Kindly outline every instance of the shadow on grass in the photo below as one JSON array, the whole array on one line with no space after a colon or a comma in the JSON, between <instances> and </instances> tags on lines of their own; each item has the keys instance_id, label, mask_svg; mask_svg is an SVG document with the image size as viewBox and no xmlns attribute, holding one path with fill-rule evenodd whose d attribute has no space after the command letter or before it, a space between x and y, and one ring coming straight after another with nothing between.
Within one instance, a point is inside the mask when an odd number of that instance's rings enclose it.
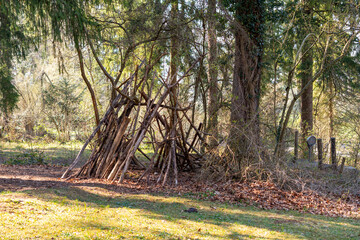
<instances>
[{"instance_id":1,"label":"shadow on grass","mask_svg":"<svg viewBox=\"0 0 360 240\"><path fill-rule=\"evenodd\" d=\"M239 207L202 201L191 200L190 198L176 196L172 197L167 196L134 194L128 195L118 195L118 193L127 192L125 187L120 188L115 185L110 185L99 183L74 183L50 181L46 181L47 185L41 182L41 185L52 189L42 190L36 190L24 191L28 194L36 197L45 201L53 202L65 205L73 205L81 202L85 204L89 207L100 207L135 209L143 210L140 215L148 219L175 222L184 220L193 222L209 224L219 226L225 229L229 232L227 238L232 239L242 239L251 238L252 236L242 234L240 228L237 232L230 228L238 225L250 227L256 229L264 229L276 232L286 232L297 238L316 239L358 239L360 235L360 224L354 220L335 218L327 218L320 216L305 214L301 214L297 212L266 211L251 207ZM190 207L195 207L199 209L199 213L187 213L182 211ZM26 184L30 186L35 185L37 181L27 180L21 180ZM221 238L221 236L216 236L209 233L199 233L206 237L214 237ZM97 189L108 190L107 194L97 193ZM165 238L174 237L160 232L159 234ZM101 229L112 226L96 226ZM270 236L265 239L276 239ZM210 208L215 204L217 208ZM80 187L89 187L85 190Z\"/></svg>"}]
</instances>

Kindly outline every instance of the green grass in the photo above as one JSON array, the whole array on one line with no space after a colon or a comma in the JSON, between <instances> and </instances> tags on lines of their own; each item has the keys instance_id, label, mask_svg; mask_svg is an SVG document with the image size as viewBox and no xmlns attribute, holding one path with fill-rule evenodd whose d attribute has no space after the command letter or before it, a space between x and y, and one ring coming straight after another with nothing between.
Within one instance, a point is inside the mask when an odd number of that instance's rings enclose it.
<instances>
[{"instance_id":1,"label":"green grass","mask_svg":"<svg viewBox=\"0 0 360 240\"><path fill-rule=\"evenodd\" d=\"M0 194L0 233L1 239L96 239L328 239L360 239L360 224L358 220L318 216L290 211L266 211L251 207L241 207L204 201L200 201L180 196L122 194L97 187L82 187L36 190L17 192L4 192ZM197 213L187 213L182 211L190 207L195 207L200 211Z\"/></svg>"},{"instance_id":2,"label":"green grass","mask_svg":"<svg viewBox=\"0 0 360 240\"><path fill-rule=\"evenodd\" d=\"M50 143L46 142L10 142L0 141L0 164L7 161L12 162L16 162L17 159L24 160L24 156L34 153L39 157L43 156L44 163L59 165L69 165L75 158L79 151L82 147L84 143L77 142L61 143L57 141L51 142ZM86 161L90 154L90 150L86 149L81 158L80 164Z\"/></svg>"},{"instance_id":3,"label":"green grass","mask_svg":"<svg viewBox=\"0 0 360 240\"><path fill-rule=\"evenodd\" d=\"M57 141L49 142L18 142L0 141L0 164L7 163L14 165L26 165L27 163L31 164L39 161L34 161L30 158L34 156L39 160L43 160L44 164L62 165L66 166L72 163L72 162L76 157L83 145L83 142L72 142L62 143ZM89 157L91 153L89 145L82 155L78 166L84 164ZM153 150L148 146L146 145L141 148L146 155L150 158L153 154ZM136 155L139 160L146 165L149 161L139 152L136 152Z\"/></svg>"}]
</instances>

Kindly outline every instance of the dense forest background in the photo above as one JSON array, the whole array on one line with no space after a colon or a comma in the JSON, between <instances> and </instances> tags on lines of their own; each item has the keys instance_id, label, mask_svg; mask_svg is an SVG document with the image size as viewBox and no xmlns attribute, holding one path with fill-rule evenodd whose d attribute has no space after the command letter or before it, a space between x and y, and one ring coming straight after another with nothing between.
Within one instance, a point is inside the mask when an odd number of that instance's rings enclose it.
<instances>
[{"instance_id":1,"label":"dense forest background","mask_svg":"<svg viewBox=\"0 0 360 240\"><path fill-rule=\"evenodd\" d=\"M148 1L129 0L109 1L94 0L80 1L20 1L0 1L0 137L9 141L86 141L118 96L133 104L125 115L135 123L128 125L128 139L132 138L143 125L153 105L148 98L160 99L166 88L170 89L167 98L159 104L159 112L170 127L163 129L155 119L141 140L141 148L157 152L162 137L165 149L158 167L164 169L164 183L169 169L184 166L182 160L171 162L173 158L191 159L186 154L196 154L196 160L201 159L203 173L216 179L222 176L239 178L252 173L259 174L259 169L278 168L293 159L293 143L296 130L300 133L300 158L307 158L308 150L305 140L311 135L324 140L324 161L330 163L330 137L336 137L338 157L346 157L346 165L358 167L360 143L360 97L359 1L328 0L270 1L260 0L186 1L180 0L162 1L158 0ZM100 128L90 148L101 148L99 142L108 140L101 133L108 131ZM120 168L127 171L125 162ZM119 111L119 120L125 121Z\"/></svg>"}]
</instances>

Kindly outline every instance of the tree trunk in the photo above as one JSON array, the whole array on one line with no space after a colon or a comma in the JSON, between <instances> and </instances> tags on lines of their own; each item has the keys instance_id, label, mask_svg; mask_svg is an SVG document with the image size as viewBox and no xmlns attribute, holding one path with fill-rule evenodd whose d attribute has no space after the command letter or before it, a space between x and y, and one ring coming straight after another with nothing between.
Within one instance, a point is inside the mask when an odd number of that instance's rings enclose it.
<instances>
[{"instance_id":1,"label":"tree trunk","mask_svg":"<svg viewBox=\"0 0 360 240\"><path fill-rule=\"evenodd\" d=\"M172 6L171 12L171 16L172 24L175 30L172 34L171 41L170 58L170 73L171 81L170 79L171 84L176 83L177 79L178 56L178 39L177 28L175 24L178 14L178 4L177 0L173 1L172 0L171 8ZM177 91L176 87L172 89L172 91L173 95Z\"/></svg>"},{"instance_id":2,"label":"tree trunk","mask_svg":"<svg viewBox=\"0 0 360 240\"><path fill-rule=\"evenodd\" d=\"M258 157L258 146L260 142L260 132L258 112L260 93L261 69L261 63L263 50L262 47L262 11L260 1L239 1L239 6L236 11L237 22L235 24L235 54L234 75L232 95L231 118L232 127L229 138L231 147L234 154L237 170L241 170L241 160L246 159L250 160ZM252 13L251 17L248 12Z\"/></svg>"},{"instance_id":3,"label":"tree trunk","mask_svg":"<svg viewBox=\"0 0 360 240\"><path fill-rule=\"evenodd\" d=\"M173 31L171 39L170 60L170 84L172 85L176 83L177 81L178 62L178 44L179 46L178 37L179 37L177 33L178 31L176 24L177 19L178 15L178 1L176 0L171 2L171 19L173 27L176 31ZM170 98L171 100L171 105L173 108L170 112L171 119L170 122L170 128L172 128L176 114L177 100L177 86L174 86L171 90Z\"/></svg>"},{"instance_id":4,"label":"tree trunk","mask_svg":"<svg viewBox=\"0 0 360 240\"><path fill-rule=\"evenodd\" d=\"M304 92L301 96L301 122L302 140L304 147L306 143L306 138L310 136L312 132L313 126L313 85L311 84ZM307 83L312 80L312 67L313 59L311 55L311 52L304 57L301 63L301 88L304 88ZM308 151L304 151L304 153L306 152Z\"/></svg>"},{"instance_id":5,"label":"tree trunk","mask_svg":"<svg viewBox=\"0 0 360 240\"><path fill-rule=\"evenodd\" d=\"M329 84L330 97L329 102L329 134L330 136L328 137L335 137L334 126L334 102L335 96L334 94L333 83L332 79L330 79Z\"/></svg>"},{"instance_id":6,"label":"tree trunk","mask_svg":"<svg viewBox=\"0 0 360 240\"><path fill-rule=\"evenodd\" d=\"M163 185L165 184L169 176L170 168L172 168L174 175L174 181L176 185L178 183L177 176L177 169L176 146L176 127L178 119L177 118L177 109L178 105L177 92L178 90L176 85L170 90L170 99L172 110L170 110L170 127L168 131L170 136L171 142L167 144L166 148L168 152L168 163L165 175L164 174ZM170 81L171 85L175 85L177 81L178 67L179 61L178 50L179 46L178 37L179 37L176 23L178 16L178 1L176 0L171 2L171 19L174 29L173 34L171 38L170 61Z\"/></svg>"},{"instance_id":7,"label":"tree trunk","mask_svg":"<svg viewBox=\"0 0 360 240\"><path fill-rule=\"evenodd\" d=\"M1 8L0 9L0 31L1 35L0 48L0 111L4 112L5 118L9 118L9 115L14 109L18 100L19 94L12 82L13 77L12 74L12 62L14 52L11 49L14 47L11 45L15 44L11 32L11 26L8 14L10 14Z\"/></svg>"},{"instance_id":8,"label":"tree trunk","mask_svg":"<svg viewBox=\"0 0 360 240\"><path fill-rule=\"evenodd\" d=\"M83 56L80 47L78 43L75 43L79 61L81 73L81 75L90 93L92 101L94 111L95 121L95 126L98 126L100 121L99 117L99 113L96 98L95 93L91 85L91 84L86 76L85 70L84 67Z\"/></svg>"},{"instance_id":9,"label":"tree trunk","mask_svg":"<svg viewBox=\"0 0 360 240\"><path fill-rule=\"evenodd\" d=\"M359 144L360 144L358 140L357 145L355 152L354 166L356 169L358 164L359 150Z\"/></svg>"},{"instance_id":10,"label":"tree trunk","mask_svg":"<svg viewBox=\"0 0 360 240\"><path fill-rule=\"evenodd\" d=\"M311 84L304 92L301 96L301 132L302 138L303 154L304 158L307 158L308 151L306 145L306 139L311 135L313 127L313 85ZM309 81L312 81L313 61L312 51L308 49L311 47L311 42L306 41L302 50L303 57L300 64L299 70L299 76L301 83L301 89L303 89ZM307 0L303 0L303 21L306 23L310 21L311 17L311 11ZM299 26L300 30L300 40L302 41L309 33L306 24L300 22Z\"/></svg>"},{"instance_id":11,"label":"tree trunk","mask_svg":"<svg viewBox=\"0 0 360 240\"><path fill-rule=\"evenodd\" d=\"M209 83L209 105L208 132L211 134L209 138L209 144L210 148L214 147L217 143L218 133L218 126L219 94L217 79L218 74L217 67L217 50L216 27L216 0L208 0L208 37L209 57L208 61L209 65L208 69Z\"/></svg>"}]
</instances>

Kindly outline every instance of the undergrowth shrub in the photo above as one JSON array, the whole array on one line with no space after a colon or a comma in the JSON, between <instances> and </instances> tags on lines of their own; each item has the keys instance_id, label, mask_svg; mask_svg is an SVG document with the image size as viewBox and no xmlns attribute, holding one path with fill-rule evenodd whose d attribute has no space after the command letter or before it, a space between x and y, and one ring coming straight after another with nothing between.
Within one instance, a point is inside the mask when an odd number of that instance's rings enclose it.
<instances>
[{"instance_id":1,"label":"undergrowth shrub","mask_svg":"<svg viewBox=\"0 0 360 240\"><path fill-rule=\"evenodd\" d=\"M18 154L13 157L10 158L5 161L5 164L10 165L44 165L48 164L46 162L47 158L45 156L44 152L39 150L29 149L31 150L26 150L23 152Z\"/></svg>"}]
</instances>

